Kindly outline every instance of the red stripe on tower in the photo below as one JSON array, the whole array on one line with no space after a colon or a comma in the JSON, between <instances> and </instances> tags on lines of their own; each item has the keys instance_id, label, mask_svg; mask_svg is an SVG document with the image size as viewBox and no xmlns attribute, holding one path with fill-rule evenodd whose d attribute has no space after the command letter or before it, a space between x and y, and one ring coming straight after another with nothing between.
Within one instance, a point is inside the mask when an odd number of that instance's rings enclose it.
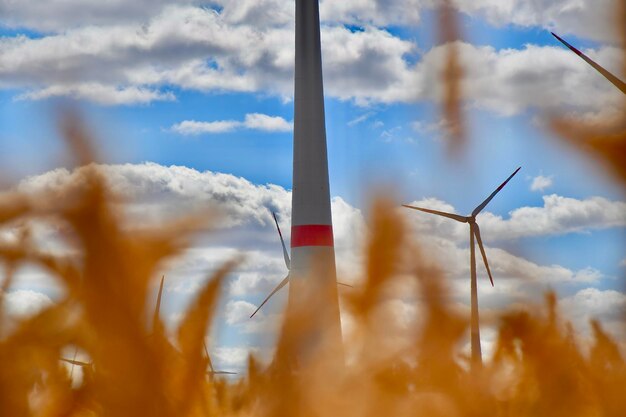
<instances>
[{"instance_id":1,"label":"red stripe on tower","mask_svg":"<svg viewBox=\"0 0 626 417\"><path fill-rule=\"evenodd\" d=\"M331 225L302 225L298 226L292 226L291 233L291 248L313 246L320 246L333 247L334 243L333 230Z\"/></svg>"}]
</instances>

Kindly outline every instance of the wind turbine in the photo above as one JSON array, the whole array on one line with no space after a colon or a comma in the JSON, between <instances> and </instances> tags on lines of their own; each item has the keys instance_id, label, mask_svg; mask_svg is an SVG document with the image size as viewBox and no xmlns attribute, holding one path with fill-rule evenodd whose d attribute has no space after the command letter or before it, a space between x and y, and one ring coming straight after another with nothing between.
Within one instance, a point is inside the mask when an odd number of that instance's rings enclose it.
<instances>
[{"instance_id":1,"label":"wind turbine","mask_svg":"<svg viewBox=\"0 0 626 417\"><path fill-rule=\"evenodd\" d=\"M163 288L164 284L164 276L162 276L159 287L155 309L153 315L153 328L151 336L155 334L161 330L159 326L159 317L162 295ZM74 366L79 366L84 369L93 367L93 361L87 362L76 360L76 354L77 350L76 348L73 359L64 358L60 358L61 361L71 364L70 376L72 375Z\"/></svg>"},{"instance_id":2,"label":"wind turbine","mask_svg":"<svg viewBox=\"0 0 626 417\"><path fill-rule=\"evenodd\" d=\"M61 358L59 360L63 362L65 362L71 364L72 366L70 373L70 378L73 372L73 366L75 365L83 367L88 367L92 365L92 363L91 362L87 362L81 361L74 359ZM76 354L74 357L75 358Z\"/></svg>"},{"instance_id":3,"label":"wind turbine","mask_svg":"<svg viewBox=\"0 0 626 417\"><path fill-rule=\"evenodd\" d=\"M469 216L465 216L424 208L408 205L403 205L404 207L449 218L462 223L468 223L470 230L470 260L471 282L471 316L470 320L471 334L471 364L473 368L482 366L482 361L480 337L477 292L476 266L475 251L475 239L476 239L492 286L494 285L486 254L483 245L479 227L476 221L476 217L487 205L502 189L522 167L518 167L502 184L479 205L475 208Z\"/></svg>"},{"instance_id":4,"label":"wind turbine","mask_svg":"<svg viewBox=\"0 0 626 417\"><path fill-rule=\"evenodd\" d=\"M587 56L579 50L557 35L555 33L551 32L552 35L563 44L589 64L614 85L626 95L626 84L614 75L605 69Z\"/></svg>"},{"instance_id":5,"label":"wind turbine","mask_svg":"<svg viewBox=\"0 0 626 417\"><path fill-rule=\"evenodd\" d=\"M164 276L161 277L155 309L153 315L153 328L151 336L152 336L161 331L160 324L160 319L159 321L162 294L164 283ZM73 359L60 358L61 361L72 365L70 376L73 372L73 367L76 365L85 369L93 367L93 361L87 362L76 360L76 351ZM237 374L233 372L221 371L215 371L205 342L203 341L204 348L209 368L207 374L211 376L221 374ZM177 352L173 347L173 349Z\"/></svg>"},{"instance_id":6,"label":"wind turbine","mask_svg":"<svg viewBox=\"0 0 626 417\"><path fill-rule=\"evenodd\" d=\"M280 239L282 247L285 264L288 271L289 271L287 275L272 291L263 301L257 308L250 316L250 318L254 317L259 310L263 307L271 297L281 289L288 283L290 278L291 262L282 234L276 215L273 211L272 214ZM348 287L352 287L351 285L343 283L337 282L337 284Z\"/></svg>"},{"instance_id":7,"label":"wind turbine","mask_svg":"<svg viewBox=\"0 0 626 417\"><path fill-rule=\"evenodd\" d=\"M267 297L263 301L258 307L250 316L250 318L254 317L259 310L263 307L272 296L286 285L289 281L290 276L291 264L290 258L277 220L276 214L272 211L272 215L276 225L279 234L283 252L284 259L286 267L289 272L287 275Z\"/></svg>"},{"instance_id":8,"label":"wind turbine","mask_svg":"<svg viewBox=\"0 0 626 417\"><path fill-rule=\"evenodd\" d=\"M203 340L203 344L209 368L209 369L206 373L212 379L214 375L233 375L237 374L236 372L222 371L215 371L212 362L205 342Z\"/></svg>"},{"instance_id":9,"label":"wind turbine","mask_svg":"<svg viewBox=\"0 0 626 417\"><path fill-rule=\"evenodd\" d=\"M157 300L153 317L153 334L160 330L159 326L160 324L159 316L160 312L161 301L164 282L164 276L162 276L157 297ZM208 375L212 378L214 375L223 374L233 375L237 373L233 372L223 371L215 371L213 367L212 361L207 348L206 342L203 339L203 345L209 369L206 373Z\"/></svg>"}]
</instances>

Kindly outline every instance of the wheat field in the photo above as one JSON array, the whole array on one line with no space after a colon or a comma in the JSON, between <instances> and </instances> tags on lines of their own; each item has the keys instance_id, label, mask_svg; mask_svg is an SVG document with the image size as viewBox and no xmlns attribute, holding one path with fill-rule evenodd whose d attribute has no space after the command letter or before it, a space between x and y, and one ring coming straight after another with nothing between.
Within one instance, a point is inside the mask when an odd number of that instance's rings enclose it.
<instances>
[{"instance_id":1,"label":"wheat field","mask_svg":"<svg viewBox=\"0 0 626 417\"><path fill-rule=\"evenodd\" d=\"M352 332L344 337L345 364L337 367L336 352L320 351L296 373L280 359L290 351L294 341L315 319L315 306L303 306L283 322L276 345L276 357L268 366L250 356L246 373L231 379L207 376L208 362L203 345L215 318L224 281L241 260L225 259L222 267L199 290L172 337L168 337L163 324L149 314L163 261L178 256L188 247L195 232L210 226L217 216L210 210L150 229L130 231L122 222L123 200L108 189L105 180L94 164L76 182L64 185L60 190L27 195L8 190L0 195L0 226L20 229L17 239L0 243L0 258L3 268L0 297L0 417L115 416L346 416L445 416L620 417L626 415L626 363L617 342L612 340L599 322L592 322L594 341L589 351L580 347L579 336L560 313L555 295L547 292L543 304L518 307L497 312L497 334L493 357L479 370L471 371L460 349L468 333L469 319L450 307L445 273L419 249L426 236L413 236L387 197L374 198L368 225L371 232L365 249L362 285L342 297L354 320ZM626 118L610 130L580 125L558 115L549 115L550 126L566 141L608 171L614 181L626 187ZM49 273L61 289L61 299L32 316L8 325L2 302L17 270L24 264L38 265ZM424 305L423 319L412 328L410 345L399 348L389 339L388 328L377 319L376 306L399 275L410 276ZM96 160L93 143L77 116L69 114L62 123L62 132L80 167ZM71 256L60 256L38 247L28 226L34 221L54 224L77 252ZM455 86L459 63L451 57L449 76L444 82L452 84L443 112L455 121L456 152L462 152L461 94ZM79 382L73 381L68 364L60 359L76 348L88 357ZM626 312L618 312L625 326Z\"/></svg>"}]
</instances>

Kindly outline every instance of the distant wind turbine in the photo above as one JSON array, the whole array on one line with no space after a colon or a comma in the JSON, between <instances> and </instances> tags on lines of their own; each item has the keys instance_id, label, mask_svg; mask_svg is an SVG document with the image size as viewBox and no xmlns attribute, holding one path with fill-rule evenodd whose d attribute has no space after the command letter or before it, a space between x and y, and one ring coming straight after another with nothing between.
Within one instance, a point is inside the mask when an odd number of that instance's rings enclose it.
<instances>
[{"instance_id":1,"label":"distant wind turbine","mask_svg":"<svg viewBox=\"0 0 626 417\"><path fill-rule=\"evenodd\" d=\"M263 301L255 311L251 314L250 318L254 317L259 310L263 307L271 297L281 289L288 283L290 279L291 267L291 261L285 244L279 224L276 215L273 211L272 214L280 239L282 247L285 264L288 271L289 271L287 275L274 289ZM352 287L351 285L337 282L339 283L336 284L348 287Z\"/></svg>"},{"instance_id":2,"label":"distant wind turbine","mask_svg":"<svg viewBox=\"0 0 626 417\"><path fill-rule=\"evenodd\" d=\"M626 95L626 84L614 75L605 69L587 56L579 50L557 35L555 33L551 32L553 36L585 61L595 69L602 75L607 79L620 90Z\"/></svg>"},{"instance_id":3,"label":"distant wind turbine","mask_svg":"<svg viewBox=\"0 0 626 417\"><path fill-rule=\"evenodd\" d=\"M161 277L155 309L153 315L153 328L151 336L155 335L162 330L159 319L163 287L164 285L164 276ZM219 371L215 371L205 342L203 340L203 345L207 360L209 369L206 373L212 377L213 375L226 374L230 375L235 374L235 372ZM74 366L76 365L85 369L93 367L93 361L87 362L76 360L76 351L73 359L60 358L61 361L72 365L70 375L72 375Z\"/></svg>"},{"instance_id":4,"label":"distant wind turbine","mask_svg":"<svg viewBox=\"0 0 626 417\"><path fill-rule=\"evenodd\" d=\"M161 302L163 288L164 282L164 274L161 279L158 293L157 298L155 309L153 316L153 334L160 330L158 326L159 326L160 322L159 317Z\"/></svg>"},{"instance_id":5,"label":"distant wind turbine","mask_svg":"<svg viewBox=\"0 0 626 417\"><path fill-rule=\"evenodd\" d=\"M480 337L477 292L475 248L474 238L476 239L490 280L492 286L494 285L493 280L482 241L479 227L476 221L476 217L522 167L518 167L493 193L472 211L471 215L465 216L408 205L402 206L412 209L449 218L462 223L468 223L470 227L470 249L471 293L471 317L470 321L471 331L471 361L472 367L478 367L482 366L482 361Z\"/></svg>"},{"instance_id":6,"label":"distant wind turbine","mask_svg":"<svg viewBox=\"0 0 626 417\"><path fill-rule=\"evenodd\" d=\"M74 359L60 358L60 361L68 363L72 365L72 369L73 371L73 366L75 365L83 367L88 367L92 365L91 361L90 363L82 361L81 361ZM70 380L71 378L72 372L70 374Z\"/></svg>"},{"instance_id":7,"label":"distant wind turbine","mask_svg":"<svg viewBox=\"0 0 626 417\"><path fill-rule=\"evenodd\" d=\"M153 334L156 334L160 329L160 322L159 318L162 294L164 282L164 276L162 276L160 283L153 319ZM233 372L221 371L215 371L213 367L212 361L207 348L206 342L203 339L203 346L205 353L209 370L205 373L212 378L214 375L223 374L233 375L237 373Z\"/></svg>"},{"instance_id":8,"label":"distant wind turbine","mask_svg":"<svg viewBox=\"0 0 626 417\"><path fill-rule=\"evenodd\" d=\"M203 344L208 364L209 368L209 370L205 373L208 375L212 378L215 375L233 375L237 374L236 372L222 371L215 371L208 351L206 343L203 340Z\"/></svg>"}]
</instances>

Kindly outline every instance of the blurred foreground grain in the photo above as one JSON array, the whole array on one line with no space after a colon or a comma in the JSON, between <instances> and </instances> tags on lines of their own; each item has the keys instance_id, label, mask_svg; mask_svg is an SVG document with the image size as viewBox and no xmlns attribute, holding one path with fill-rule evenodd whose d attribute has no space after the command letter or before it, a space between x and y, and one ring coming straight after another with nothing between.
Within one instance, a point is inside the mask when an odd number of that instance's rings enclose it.
<instances>
[{"instance_id":1,"label":"blurred foreground grain","mask_svg":"<svg viewBox=\"0 0 626 417\"><path fill-rule=\"evenodd\" d=\"M152 324L147 313L160 262L184 251L195 228L206 227L207 216L187 219L144 232L130 231L120 225L119 199L111 195L98 169L91 165L78 181L52 193L30 196L4 192L0 201L1 226L22 229L16 240L0 245L0 257L4 266L3 289L9 288L14 270L26 262L44 267L64 290L62 300L13 326L0 328L0 416L381 416L476 416L480 415L525 416L622 416L626 407L626 365L616 345L597 322L593 323L595 342L589 354L583 354L571 329L559 315L554 295L548 293L544 308L533 307L501 312L494 357L478 372L469 372L468 359L459 353L468 331L468 319L449 308L444 275L421 251L389 200L381 197L374 202L366 253L364 285L350 292L344 301L354 321L354 330L345 336L346 366L339 366L330 352L316 352L316 360L294 373L279 358L307 328L302 320L315 320L309 312L320 306L302 306L301 314L286 319L278 343L276 359L266 368L250 357L248 373L230 381L206 377L207 359L203 353L204 338L213 320L222 282L238 262L227 260L196 296L180 324L173 341L166 337L161 323ZM377 307L399 275L411 275L424 306L422 319L413 326L409 347L396 345L389 333L394 323L380 321ZM28 223L33 220L59 223L78 252L73 256L60 256L41 251L30 238ZM90 357L79 386L73 386L67 367L60 359L67 347L78 347ZM81 162L90 162L89 141L76 119L64 128Z\"/></svg>"}]
</instances>

